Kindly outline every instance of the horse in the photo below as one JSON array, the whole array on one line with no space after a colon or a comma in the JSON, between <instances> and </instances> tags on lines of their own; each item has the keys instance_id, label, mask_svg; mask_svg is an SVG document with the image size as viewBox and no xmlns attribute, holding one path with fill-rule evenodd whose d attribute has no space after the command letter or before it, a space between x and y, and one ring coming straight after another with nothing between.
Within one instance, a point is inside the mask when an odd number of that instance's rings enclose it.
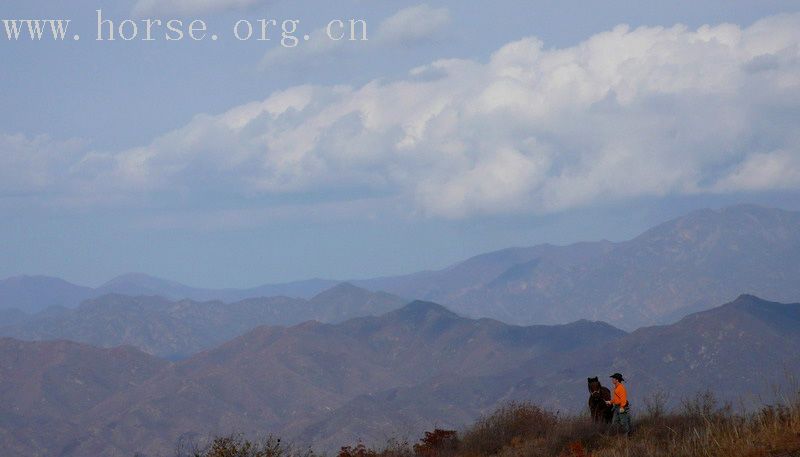
<instances>
[{"instance_id":1,"label":"horse","mask_svg":"<svg viewBox=\"0 0 800 457\"><path fill-rule=\"evenodd\" d=\"M605 403L611 400L611 393L609 389L601 385L601 384L597 376L593 378L587 378L588 384L588 389L590 393L588 404L593 422L603 422L607 424L611 422L613 414L613 408Z\"/></svg>"}]
</instances>

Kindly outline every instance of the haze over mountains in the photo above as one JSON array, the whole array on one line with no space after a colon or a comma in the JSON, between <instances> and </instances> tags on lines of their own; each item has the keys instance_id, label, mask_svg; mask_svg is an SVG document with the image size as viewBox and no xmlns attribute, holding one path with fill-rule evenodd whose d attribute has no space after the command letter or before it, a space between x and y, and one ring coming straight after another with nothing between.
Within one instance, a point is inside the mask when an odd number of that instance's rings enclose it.
<instances>
[{"instance_id":1,"label":"haze over mountains","mask_svg":"<svg viewBox=\"0 0 800 457\"><path fill-rule=\"evenodd\" d=\"M606 321L629 330L645 325L673 322L683 316L733 299L743 292L787 302L800 300L800 213L748 205L740 205L719 210L700 210L657 226L629 241L614 243L608 241L586 242L565 246L542 245L523 248L512 248L480 255L439 271L426 271L403 276L351 281L355 285L375 291L385 291L409 299L422 299L444 304L459 313L474 317L489 317L513 324L563 323L582 318ZM57 279L32 277L12 278L0 282L0 308L17 308L30 312L53 306L76 307L80 301L110 293L129 295L156 295L175 300L183 299L232 302L255 297L281 295L297 298L308 298L335 285L340 281L314 280L238 290L198 289L144 275L124 275L96 289L74 286Z\"/></svg>"},{"instance_id":2,"label":"haze over mountains","mask_svg":"<svg viewBox=\"0 0 800 457\"><path fill-rule=\"evenodd\" d=\"M129 456L136 452L171 452L177 439L236 431L252 435L273 433L329 451L363 438L367 443L379 443L389 436L414 436L434 426L461 427L506 399L528 399L560 411L579 411L586 407L586 377L620 370L627 374L633 407L641 409L645 395L666 388L673 403L711 386L726 400L768 401L774 385L787 384L785 373L799 374L800 358L795 348L800 341L800 304L784 305L744 295L730 304L687 317L673 325L641 329L629 334L603 323L582 321L567 325L518 327L487 319L475 320L460 317L440 305L418 301L382 316L351 319L339 324L306 323L291 327L259 327L214 349L171 365L131 348L105 350L77 343L0 340L0 368L4 399L0 409L3 424L0 444L6 449L36 449L27 455L89 456ZM33 407L38 401L47 407Z\"/></svg>"},{"instance_id":3,"label":"haze over mountains","mask_svg":"<svg viewBox=\"0 0 800 457\"><path fill-rule=\"evenodd\" d=\"M17 309L27 313L37 313L52 307L74 308L86 300L112 294L135 296L158 296L172 300L216 301L233 302L250 298L283 296L297 298L309 298L341 282L316 279L271 285L267 285L246 289L207 289L190 287L179 283L139 273L131 273L116 277L97 288L79 286L57 278L42 276L17 276L0 280L0 309Z\"/></svg>"},{"instance_id":4,"label":"haze over mountains","mask_svg":"<svg viewBox=\"0 0 800 457\"><path fill-rule=\"evenodd\" d=\"M65 339L105 347L131 345L151 354L169 358L183 358L222 343L260 325L292 325L311 320L334 323L358 316L379 315L402 306L407 301L383 292L372 292L344 283L319 294L309 300L284 297L254 298L227 304L219 301L199 302L188 300L173 301L157 296L131 296L111 294L87 300L75 309L64 308L26 317L7 312L10 323L0 327L0 335L27 340L42 340Z\"/></svg>"},{"instance_id":5,"label":"haze over mountains","mask_svg":"<svg viewBox=\"0 0 800 457\"><path fill-rule=\"evenodd\" d=\"M8 338L0 338L0 431L0 445L3 455L46 456L68 455L86 432L83 428L82 417L104 400L142 383L168 366L168 362L129 347L102 349L67 341L43 342L24 342Z\"/></svg>"},{"instance_id":6,"label":"haze over mountains","mask_svg":"<svg viewBox=\"0 0 800 457\"><path fill-rule=\"evenodd\" d=\"M530 400L559 411L582 411L586 400L586 377L622 372L629 378L634 412L653 391L668 391L671 404L710 387L724 399L752 407L773 398L775 385L787 386L800 371L800 306L761 300L756 294L787 303L800 302L800 213L752 206L737 206L716 211L702 210L660 225L627 242L606 241L507 249L477 256L443 270L343 283L315 280L243 290L197 289L143 275L124 275L94 290L47 277L16 277L0 282L0 323L0 338L0 447L34 456L124 456L170 452L178 439L237 431L252 436L271 433L330 451L360 439L377 445L392 436L413 438L433 426L459 428L506 400ZM642 327L660 321L668 325Z\"/></svg>"},{"instance_id":7,"label":"haze over mountains","mask_svg":"<svg viewBox=\"0 0 800 457\"><path fill-rule=\"evenodd\" d=\"M547 245L530 248L509 249L476 257L441 271L359 282L355 284L393 293L442 303L465 315L490 317L516 324L565 322L578 318L603 320L629 330L645 325L673 322L686 314L732 300L743 292L788 302L800 300L800 213L747 205L740 205L719 210L701 210L654 227L630 241L615 243L605 241L560 247Z\"/></svg>"}]
</instances>

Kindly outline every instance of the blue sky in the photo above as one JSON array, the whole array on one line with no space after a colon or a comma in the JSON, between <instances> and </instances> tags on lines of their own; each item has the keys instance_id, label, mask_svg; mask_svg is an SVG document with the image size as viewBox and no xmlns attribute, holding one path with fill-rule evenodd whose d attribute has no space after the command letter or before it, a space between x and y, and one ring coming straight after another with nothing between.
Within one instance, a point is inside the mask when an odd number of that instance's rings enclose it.
<instances>
[{"instance_id":1,"label":"blue sky","mask_svg":"<svg viewBox=\"0 0 800 457\"><path fill-rule=\"evenodd\" d=\"M600 239L625 240L651 225L695 208L749 202L800 210L800 133L800 9L794 1L614 2L457 1L442 2L364 1L203 0L58 2L10 0L0 5L0 18L70 18L83 39L61 43L0 42L0 182L0 275L49 274L92 286L123 272L141 271L192 284L212 287L241 286L311 277L354 278L437 268L482 251L515 245ZM95 9L118 21L130 17L203 18L222 38L214 42L93 42ZM240 18L297 18L313 39L294 49L282 49L274 42L239 42L230 37L229 28ZM353 17L369 21L370 42L333 45L315 39L328 20Z\"/></svg>"}]
</instances>

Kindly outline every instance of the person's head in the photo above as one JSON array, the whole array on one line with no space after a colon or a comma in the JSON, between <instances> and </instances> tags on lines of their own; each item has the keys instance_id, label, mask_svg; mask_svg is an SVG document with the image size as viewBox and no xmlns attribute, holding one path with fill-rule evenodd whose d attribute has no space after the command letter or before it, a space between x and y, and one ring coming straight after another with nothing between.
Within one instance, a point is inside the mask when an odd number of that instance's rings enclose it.
<instances>
[{"instance_id":1,"label":"person's head","mask_svg":"<svg viewBox=\"0 0 800 457\"><path fill-rule=\"evenodd\" d=\"M619 373L615 373L609 377L612 379L612 383L616 386L621 383L625 381L624 380L623 376Z\"/></svg>"}]
</instances>

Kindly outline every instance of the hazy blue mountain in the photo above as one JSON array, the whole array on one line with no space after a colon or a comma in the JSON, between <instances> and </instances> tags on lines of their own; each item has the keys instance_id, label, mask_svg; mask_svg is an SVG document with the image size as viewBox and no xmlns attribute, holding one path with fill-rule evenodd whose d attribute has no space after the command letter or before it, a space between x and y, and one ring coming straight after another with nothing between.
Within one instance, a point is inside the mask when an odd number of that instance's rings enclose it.
<instances>
[{"instance_id":1,"label":"hazy blue mountain","mask_svg":"<svg viewBox=\"0 0 800 457\"><path fill-rule=\"evenodd\" d=\"M549 258L564 266L574 265L600 256L612 248L613 244L607 241L578 243L564 247L547 244L531 247L509 248L476 256L438 271L426 271L394 277L386 277L357 281L353 283L374 290L390 290L402 296L433 300L450 303L471 292L480 289L512 268L543 258Z\"/></svg>"},{"instance_id":2,"label":"hazy blue mountain","mask_svg":"<svg viewBox=\"0 0 800 457\"><path fill-rule=\"evenodd\" d=\"M442 271L420 273L411 276L356 282L363 287L376 288L401 295L440 302L463 314L478 317L490 317L516 324L568 322L579 318L607 321L621 328L634 329L644 325L673 322L683 316L733 299L743 292L787 302L800 300L800 213L747 205L740 205L720 210L701 210L654 227L632 240L618 243L582 243L565 247L546 246L505 250L476 257Z\"/></svg>"},{"instance_id":3,"label":"hazy blue mountain","mask_svg":"<svg viewBox=\"0 0 800 457\"><path fill-rule=\"evenodd\" d=\"M784 302L800 300L800 213L747 205L741 205L718 210L700 210L654 227L632 240L616 243L606 241L577 243L569 246L545 245L506 249L477 256L439 271L424 271L408 275L352 281L354 285L375 291L382 290L405 298L429 300L445 304L461 314L477 317L489 317L516 324L563 323L578 319L603 320L625 329L675 321L686 315L733 299L741 293L749 293ZM245 289L209 289L195 288L141 274L129 274L114 279L94 290L47 278L13 278L0 282L0 308L15 308L32 313L53 305L75 307L83 299L109 293L132 295L156 295L175 300L236 302L249 298L280 295L297 298L310 298L338 282L319 279Z\"/></svg>"},{"instance_id":4,"label":"hazy blue mountain","mask_svg":"<svg viewBox=\"0 0 800 457\"><path fill-rule=\"evenodd\" d=\"M115 294L133 296L159 296L170 299L191 299L196 298L195 295L207 292L202 289L198 289L181 284L177 282L167 280L140 273L128 273L114 278L106 282L95 290L95 295L100 295Z\"/></svg>"},{"instance_id":5,"label":"hazy blue mountain","mask_svg":"<svg viewBox=\"0 0 800 457\"><path fill-rule=\"evenodd\" d=\"M228 303L252 298L281 296L308 299L327 289L336 285L341 281L315 279L278 284L269 284L257 287L244 289L208 289L191 287L175 282L139 273L131 273L116 277L97 288L93 288L76 285L60 279L41 276L19 276L0 280L0 309L17 309L27 313L35 313L54 306L58 307L75 308L85 300L111 294L135 296L160 296L171 300L220 301ZM4 316L0 315L0 326L12 323L1 320Z\"/></svg>"},{"instance_id":6,"label":"hazy blue mountain","mask_svg":"<svg viewBox=\"0 0 800 457\"><path fill-rule=\"evenodd\" d=\"M284 297L253 298L232 303L217 301L200 302L188 300L174 301L157 296L133 296L110 294L87 300L75 309L51 309L33 316L25 315L7 318L16 321L0 327L0 335L29 340L65 339L87 343L102 347L112 347L124 344L134 346L148 353L169 358L184 358L199 351L213 347L261 325L291 325L310 320L337 322L359 316L382 314L405 304L404 299L385 293L375 293L346 284L341 284L308 300Z\"/></svg>"},{"instance_id":7,"label":"hazy blue mountain","mask_svg":"<svg viewBox=\"0 0 800 457\"><path fill-rule=\"evenodd\" d=\"M11 325L19 325L31 318L31 315L20 310L11 308L13 309L0 309L0 326Z\"/></svg>"},{"instance_id":8,"label":"hazy blue mountain","mask_svg":"<svg viewBox=\"0 0 800 457\"><path fill-rule=\"evenodd\" d=\"M75 285L61 279L43 276L16 276L0 280L0 309L15 309L30 313L35 313L52 306L73 306L91 296L93 291L89 288ZM5 322L0 321L0 326Z\"/></svg>"},{"instance_id":9,"label":"hazy blue mountain","mask_svg":"<svg viewBox=\"0 0 800 457\"><path fill-rule=\"evenodd\" d=\"M797 300L800 292L800 213L740 204L717 211L701 210L658 226L629 241L618 243L603 241L561 246L544 245L526 248L511 248L477 256L440 271L421 272L410 275L358 281L354 284L376 290L386 290L401 296L441 302L466 315L492 317L514 323L556 323L582 318L606 320L628 329L648 324L673 321L691 312L707 308L746 292L783 301ZM199 289L141 274L127 274L114 279L95 290L47 277L16 277L0 281L0 308L15 308L31 313L53 306L75 306L84 299L107 293L134 295L156 295L172 299L239 301L246 298L281 295L309 298L336 283L325 280L313 280L247 289Z\"/></svg>"},{"instance_id":10,"label":"hazy blue mountain","mask_svg":"<svg viewBox=\"0 0 800 457\"><path fill-rule=\"evenodd\" d=\"M337 323L357 317L380 315L396 309L406 304L407 300L385 292L378 291L372 292L345 282L319 293L308 301L308 311L305 315L297 316L288 316L285 325L310 320L315 320L326 323Z\"/></svg>"},{"instance_id":11,"label":"hazy blue mountain","mask_svg":"<svg viewBox=\"0 0 800 457\"><path fill-rule=\"evenodd\" d=\"M140 295L154 295L175 300L186 299L201 301L209 301L216 300L226 302L240 301L249 298L283 296L297 298L309 298L339 283L339 281L314 279L277 284L268 284L252 288L238 289L214 289L190 287L180 283L163 279L140 273L129 273L115 278L102 285L95 291L95 295L101 295L110 293L135 296Z\"/></svg>"}]
</instances>

